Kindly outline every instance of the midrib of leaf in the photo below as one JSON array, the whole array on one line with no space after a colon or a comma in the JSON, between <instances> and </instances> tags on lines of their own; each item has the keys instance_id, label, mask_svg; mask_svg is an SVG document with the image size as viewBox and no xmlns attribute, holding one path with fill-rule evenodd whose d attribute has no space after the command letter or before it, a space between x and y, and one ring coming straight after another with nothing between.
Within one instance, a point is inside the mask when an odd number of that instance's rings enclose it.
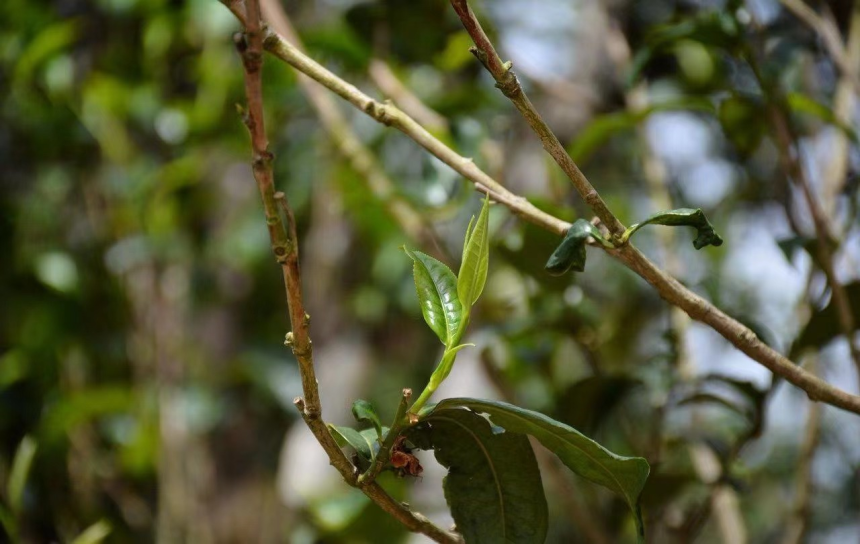
<instances>
[{"instance_id":1,"label":"midrib of leaf","mask_svg":"<svg viewBox=\"0 0 860 544\"><path fill-rule=\"evenodd\" d=\"M610 476L611 480L615 482L618 488L622 493L630 505L634 505L624 487L611 471L587 452L572 442L568 441L566 437L561 440L578 450ZM506 412L506 414L531 424L531 421L514 412Z\"/></svg>"},{"instance_id":2,"label":"midrib of leaf","mask_svg":"<svg viewBox=\"0 0 860 544\"><path fill-rule=\"evenodd\" d=\"M471 429L454 419L442 416L434 415L427 419L431 421L434 419L443 420L455 424L467 432L474 440L478 445L488 462L496 487L497 494L499 498L499 504L502 522L503 537L507 540L507 526L505 522L505 510L504 499L499 479L492 459L488 452L479 438Z\"/></svg>"}]
</instances>

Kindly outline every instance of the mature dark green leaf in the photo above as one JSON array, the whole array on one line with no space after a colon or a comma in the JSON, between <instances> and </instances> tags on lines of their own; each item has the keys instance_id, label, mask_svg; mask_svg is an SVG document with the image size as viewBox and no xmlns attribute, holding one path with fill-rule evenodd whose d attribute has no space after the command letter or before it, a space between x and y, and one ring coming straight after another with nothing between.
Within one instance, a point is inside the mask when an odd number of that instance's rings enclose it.
<instances>
[{"instance_id":1,"label":"mature dark green leaf","mask_svg":"<svg viewBox=\"0 0 860 544\"><path fill-rule=\"evenodd\" d=\"M475 303L482 293L487 277L489 254L489 229L488 225L489 213L489 196L484 201L483 207L473 228L467 231L461 265L457 280L457 293L462 304L464 312L468 312L469 308Z\"/></svg>"},{"instance_id":2,"label":"mature dark green leaf","mask_svg":"<svg viewBox=\"0 0 860 544\"><path fill-rule=\"evenodd\" d=\"M463 314L462 306L457 291L457 279L449 268L439 261L423 253L416 251L411 251L404 246L404 250L413 261L413 274L420 305L425 321L445 345L451 347L458 340Z\"/></svg>"},{"instance_id":3,"label":"mature dark green leaf","mask_svg":"<svg viewBox=\"0 0 860 544\"><path fill-rule=\"evenodd\" d=\"M572 269L578 272L584 271L586 256L585 246L589 238L593 238L605 245L611 246L602 236L597 228L585 219L579 219L570 227L561 243L557 247L548 260L544 269L552 275L561 275Z\"/></svg>"},{"instance_id":4,"label":"mature dark green leaf","mask_svg":"<svg viewBox=\"0 0 860 544\"><path fill-rule=\"evenodd\" d=\"M527 410L507 403L469 398L453 398L440 401L431 413L430 417L461 407L488 414L492 422L510 432L530 434L561 459L566 466L579 475L620 494L626 501L634 513L640 536L644 533L638 499L649 474L650 468L646 460L639 457L624 457L613 453L573 428L538 412Z\"/></svg>"},{"instance_id":5,"label":"mature dark green leaf","mask_svg":"<svg viewBox=\"0 0 860 544\"><path fill-rule=\"evenodd\" d=\"M648 224L655 224L669 226L691 226L697 230L697 236L693 243L696 250L708 245L719 246L724 242L709 222L701 209L680 208L656 213L647 219L628 228L622 238L627 241L637 230Z\"/></svg>"},{"instance_id":6,"label":"mature dark green leaf","mask_svg":"<svg viewBox=\"0 0 860 544\"><path fill-rule=\"evenodd\" d=\"M433 449L437 460L449 470L444 482L445 495L458 530L468 543L540 543L545 541L548 523L548 510L534 453L525 434L510 432L497 432L486 419L471 411L456 408L435 411L409 433L410 440L421 449Z\"/></svg>"},{"instance_id":7,"label":"mature dark green leaf","mask_svg":"<svg viewBox=\"0 0 860 544\"><path fill-rule=\"evenodd\" d=\"M842 333L835 304L832 298L825 308L814 312L792 347L791 354L796 356L802 350L809 347L820 347L828 343ZM860 324L860 281L844 285L851 307L853 311L855 324Z\"/></svg>"},{"instance_id":8,"label":"mature dark green leaf","mask_svg":"<svg viewBox=\"0 0 860 544\"><path fill-rule=\"evenodd\" d=\"M372 405L368 401L361 399L354 401L352 408L352 413L357 421L370 423L376 431L379 440L383 440L383 432L381 422Z\"/></svg>"}]
</instances>

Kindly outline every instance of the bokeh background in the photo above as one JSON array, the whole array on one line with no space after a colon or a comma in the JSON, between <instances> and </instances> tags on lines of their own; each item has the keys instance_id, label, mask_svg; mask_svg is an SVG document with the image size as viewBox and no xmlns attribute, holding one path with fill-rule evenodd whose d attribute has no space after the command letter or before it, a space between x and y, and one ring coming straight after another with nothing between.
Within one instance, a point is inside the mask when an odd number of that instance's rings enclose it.
<instances>
[{"instance_id":1,"label":"bokeh background","mask_svg":"<svg viewBox=\"0 0 860 544\"><path fill-rule=\"evenodd\" d=\"M244 102L241 67L230 38L239 25L217 0L4 0L0 5L0 511L4 542L314 543L420 542L340 480L291 405L301 391L294 358L282 344L288 326L280 273L271 256L259 198L250 172L248 136L235 106ZM858 376L829 304L830 291L814 259L812 221L780 162L764 95L743 52L786 97L799 158L840 240L834 267L857 309L860 305L860 239L854 87L833 60L824 34L812 30L776 0L498 0L474 5L544 116L626 225L668 207L702 207L727 242L696 253L688 231L644 230L635 243L689 286L756 330L764 340L847 391L858 393ZM590 250L586 273L554 278L542 266L559 239L524 223L496 205L491 213L492 243L489 281L457 365L438 397L455 394L509 400L572 424L618 453L648 457L653 472L643 498L649 542L857 542L860 537L860 418L829 407L811 411L803 393L776 380L712 331L671 310L642 280L597 250ZM366 397L390 420L402 387L423 389L442 348L422 320L403 243L420 248L457 267L464 228L481 201L470 185L404 137L338 101L321 101L344 121L326 124L289 66L267 57L264 75L266 112L278 183L297 212L306 295L326 420L349 425L351 400ZM467 50L470 42L446 1L319 0L288 2L285 11L311 56L375 97L394 99L446 142L516 192L565 219L591 216L532 134ZM632 542L632 521L620 499L564 471L550 454L538 451L551 512L551 542ZM441 491L442 470L424 453L422 479L382 478L387 489L441 523L450 525ZM809 3L851 57L852 1ZM358 142L371 163L344 154L344 141ZM379 183L391 183L394 196L379 198ZM392 216L392 197L409 213ZM269 12L285 9L265 0Z\"/></svg>"}]
</instances>

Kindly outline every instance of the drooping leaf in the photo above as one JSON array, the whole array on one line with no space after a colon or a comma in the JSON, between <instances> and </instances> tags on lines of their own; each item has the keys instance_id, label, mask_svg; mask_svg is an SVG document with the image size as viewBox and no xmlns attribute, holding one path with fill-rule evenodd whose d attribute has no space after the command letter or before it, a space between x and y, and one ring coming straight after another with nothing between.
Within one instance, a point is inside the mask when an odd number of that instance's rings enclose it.
<instances>
[{"instance_id":1,"label":"drooping leaf","mask_svg":"<svg viewBox=\"0 0 860 544\"><path fill-rule=\"evenodd\" d=\"M352 408L352 413L357 421L369 423L373 426L380 441L383 439L382 424L372 405L368 401L361 399L354 401Z\"/></svg>"},{"instance_id":2,"label":"drooping leaf","mask_svg":"<svg viewBox=\"0 0 860 544\"><path fill-rule=\"evenodd\" d=\"M556 248L545 265L545 270L553 275L561 275L572 269L578 272L584 271L586 256L586 244L589 238L594 238L605 246L612 247L602 236L597 228L585 219L579 219L570 227L561 243Z\"/></svg>"},{"instance_id":3,"label":"drooping leaf","mask_svg":"<svg viewBox=\"0 0 860 544\"><path fill-rule=\"evenodd\" d=\"M471 411L456 408L436 411L408 433L410 440L420 449L433 449L437 460L448 469L443 486L457 529L468 543L543 543L546 537L548 522L548 510L534 453L528 440L524 434L512 432L497 432L486 419Z\"/></svg>"},{"instance_id":4,"label":"drooping leaf","mask_svg":"<svg viewBox=\"0 0 860 544\"><path fill-rule=\"evenodd\" d=\"M446 346L452 346L457 341L463 315L462 307L457 290L457 279L449 268L439 261L423 253L416 251L411 251L404 246L404 250L413 261L413 275L423 316L429 326Z\"/></svg>"},{"instance_id":5,"label":"drooping leaf","mask_svg":"<svg viewBox=\"0 0 860 544\"><path fill-rule=\"evenodd\" d=\"M645 535L638 503L639 497L651 469L646 460L639 457L624 457L613 453L573 428L538 412L527 410L507 403L469 398L444 399L434 408L429 417L444 413L452 409L465 407L477 412L488 414L492 422L509 432L530 434L545 447L557 455L562 462L575 473L593 482L603 486L621 495L634 513L640 537Z\"/></svg>"},{"instance_id":6,"label":"drooping leaf","mask_svg":"<svg viewBox=\"0 0 860 544\"><path fill-rule=\"evenodd\" d=\"M718 246L722 245L723 240L715 231L701 209L681 208L657 213L647 219L628 228L621 238L626 241L638 230L647 224L655 224L669 226L687 226L694 227L697 231L697 236L693 243L696 250L709 245Z\"/></svg>"},{"instance_id":7,"label":"drooping leaf","mask_svg":"<svg viewBox=\"0 0 860 544\"><path fill-rule=\"evenodd\" d=\"M475 303L482 293L487 277L489 254L489 229L488 225L489 213L489 196L484 201L483 206L474 227L469 231L465 242L461 265L457 281L457 292L465 313Z\"/></svg>"},{"instance_id":8,"label":"drooping leaf","mask_svg":"<svg viewBox=\"0 0 860 544\"><path fill-rule=\"evenodd\" d=\"M29 436L25 436L19 444L14 457L7 485L7 495L12 512L20 515L23 502L23 495L25 487L37 449L37 445L34 439Z\"/></svg>"},{"instance_id":9,"label":"drooping leaf","mask_svg":"<svg viewBox=\"0 0 860 544\"><path fill-rule=\"evenodd\" d=\"M811 347L822 347L838 336L843 334L841 328L835 303L832 298L824 309L815 311L792 346L791 353L792 357L799 355L802 350ZM854 315L854 323L860 325L860 281L844 285L845 291Z\"/></svg>"}]
</instances>

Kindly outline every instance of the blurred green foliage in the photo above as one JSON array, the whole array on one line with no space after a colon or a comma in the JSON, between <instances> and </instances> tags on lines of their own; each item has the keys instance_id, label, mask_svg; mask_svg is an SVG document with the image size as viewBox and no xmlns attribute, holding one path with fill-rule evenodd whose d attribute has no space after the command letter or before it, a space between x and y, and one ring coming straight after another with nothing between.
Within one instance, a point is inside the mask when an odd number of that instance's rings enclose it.
<instances>
[{"instance_id":1,"label":"blurred green foliage","mask_svg":"<svg viewBox=\"0 0 860 544\"><path fill-rule=\"evenodd\" d=\"M0 5L0 508L3 539L18 542L405 542L404 530L352 488L321 481L334 472L307 436L291 402L301 392L295 362L282 344L287 327L283 286L270 254L258 196L251 177L247 135L234 105L244 103L241 67L230 36L239 27L216 0L5 0ZM825 376L847 390L856 383L811 246L809 223L779 167L764 99L744 55L759 42L741 2L559 0L525 8L512 0L475 6L505 58L512 57L531 96L612 208L628 224L657 211L645 164L654 154L664 162L670 207L702 207L727 244L694 253L683 231L668 246L680 262L679 279L729 313L767 333L769 343L798 357L816 351ZM735 490L751 542L778 541L790 516L806 405L800 393L766 379L722 341L696 326L679 338L666 304L638 278L594 248L583 275L547 276L542 267L560 240L493 207L490 213L490 264L486 288L471 317L471 357L464 351L451 379L479 398L500 398L559 418L620 454L647 457L653 471L643 493L643 510L650 542L721 541L709 500L717 484ZM264 74L266 113L278 182L297 212L307 297L327 422L348 424L353 399L369 398L389 422L403 386L421 391L442 351L422 321L408 260L398 248L409 241L329 139L289 68L268 57ZM385 60L408 88L450 121L450 145L539 206L569 220L591 216L469 53L469 40L445 1L290 2L287 8L312 57L379 98L383 96L366 71L373 56ZM784 94L810 169L820 166L834 133L855 141L856 127L838 123L833 104L839 74L815 35L774 2L765 1L763 72ZM481 205L457 176L400 134L383 128L343 106L352 127L408 200L432 221L437 243L418 248L454 264L466 225ZM809 534L856 541L860 463L857 420L827 408L824 413ZM632 541L636 531L624 500L580 478L543 474L551 518L547 542L593 542L591 529L613 542ZM856 265L858 241L856 154L852 144L848 179L836 196L834 219L844 226L842 273L856 311L860 306ZM436 515L441 484L429 474L415 481L386 474L381 482L394 496ZM689 445L704 444L719 457L720 481L701 481L690 459ZM586 32L613 20L630 57L613 61L609 30L590 40ZM636 245L665 264L664 242L656 227L637 234ZM644 110L628 109L625 97L644 82L651 101ZM306 466L322 491L314 496L289 466ZM844 36L849 18L844 3L829 2Z\"/></svg>"}]
</instances>

